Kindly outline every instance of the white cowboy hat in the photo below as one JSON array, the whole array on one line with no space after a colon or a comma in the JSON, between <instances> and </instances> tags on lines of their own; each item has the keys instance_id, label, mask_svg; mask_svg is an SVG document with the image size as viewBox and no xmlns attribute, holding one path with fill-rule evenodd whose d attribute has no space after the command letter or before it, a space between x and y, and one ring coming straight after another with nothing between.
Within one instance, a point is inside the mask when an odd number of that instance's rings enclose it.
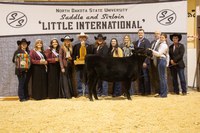
<instances>
[{"instance_id":1,"label":"white cowboy hat","mask_svg":"<svg viewBox=\"0 0 200 133\"><path fill-rule=\"evenodd\" d=\"M72 43L73 40L75 40L68 35L67 35L63 38L61 38L61 41L64 42L64 40L70 40Z\"/></svg>"},{"instance_id":2,"label":"white cowboy hat","mask_svg":"<svg viewBox=\"0 0 200 133\"><path fill-rule=\"evenodd\" d=\"M88 35L83 32L81 32L78 36L77 34L78 38L83 37L89 38L88 37Z\"/></svg>"}]
</instances>

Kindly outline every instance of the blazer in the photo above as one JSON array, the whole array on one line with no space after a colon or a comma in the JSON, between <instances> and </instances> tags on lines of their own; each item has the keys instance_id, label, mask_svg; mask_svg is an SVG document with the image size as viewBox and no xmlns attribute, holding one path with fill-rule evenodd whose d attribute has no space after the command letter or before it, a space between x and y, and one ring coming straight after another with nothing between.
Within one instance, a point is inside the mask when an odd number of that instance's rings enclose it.
<instances>
[{"instance_id":1,"label":"blazer","mask_svg":"<svg viewBox=\"0 0 200 133\"><path fill-rule=\"evenodd\" d=\"M73 60L76 60L77 56L79 59L80 55L79 51L80 52L81 43L76 44L73 48L73 55L72 56ZM86 48L87 54L93 54L93 46L86 43Z\"/></svg>"},{"instance_id":2,"label":"blazer","mask_svg":"<svg viewBox=\"0 0 200 133\"><path fill-rule=\"evenodd\" d=\"M69 60L70 62L72 61L66 58L66 54L65 50L61 48L59 51L59 56L60 66L62 70L64 67L67 67L68 63ZM71 56L72 56L72 55L71 54Z\"/></svg>"},{"instance_id":3,"label":"blazer","mask_svg":"<svg viewBox=\"0 0 200 133\"><path fill-rule=\"evenodd\" d=\"M59 57L55 57L57 56L49 49L47 49L45 52L45 53L48 63L55 63L58 62L54 59Z\"/></svg>"},{"instance_id":4,"label":"blazer","mask_svg":"<svg viewBox=\"0 0 200 133\"><path fill-rule=\"evenodd\" d=\"M144 37L141 41L139 48L150 48L151 46L151 45L149 40L145 38ZM138 48L138 46L139 40L138 40L134 43L133 41L134 47L134 48Z\"/></svg>"},{"instance_id":5,"label":"blazer","mask_svg":"<svg viewBox=\"0 0 200 133\"><path fill-rule=\"evenodd\" d=\"M30 52L31 62L33 64L40 64L40 60L41 60L40 56L37 54L35 50L31 50ZM46 61L46 57L44 53L42 52L41 53L44 57ZM43 65L42 63L41 65Z\"/></svg>"},{"instance_id":6,"label":"blazer","mask_svg":"<svg viewBox=\"0 0 200 133\"><path fill-rule=\"evenodd\" d=\"M141 41L139 48L151 48L151 45L149 40L145 38L144 37ZM137 42L133 42L134 46L135 49L139 47L138 46L139 40L135 41ZM150 64L150 59L148 58L146 58L144 62L148 65Z\"/></svg>"},{"instance_id":7,"label":"blazer","mask_svg":"<svg viewBox=\"0 0 200 133\"><path fill-rule=\"evenodd\" d=\"M174 50L174 44L172 44L169 48L169 52L170 60L172 60L176 63L177 63L176 67L184 68L185 66L183 59L184 54L185 50L184 45L180 43L179 43L177 48ZM170 64L171 66L171 61Z\"/></svg>"}]
</instances>

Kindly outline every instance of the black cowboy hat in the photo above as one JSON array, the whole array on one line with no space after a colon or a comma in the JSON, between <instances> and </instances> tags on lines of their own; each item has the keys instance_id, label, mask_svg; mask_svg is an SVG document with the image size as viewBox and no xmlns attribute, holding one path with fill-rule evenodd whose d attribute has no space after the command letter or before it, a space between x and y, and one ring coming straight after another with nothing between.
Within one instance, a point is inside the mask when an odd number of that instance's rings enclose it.
<instances>
[{"instance_id":1,"label":"black cowboy hat","mask_svg":"<svg viewBox=\"0 0 200 133\"><path fill-rule=\"evenodd\" d=\"M101 34L98 34L96 38L96 36L94 37L95 39L96 40L100 38L104 40L106 40L107 37L105 37Z\"/></svg>"},{"instance_id":2,"label":"black cowboy hat","mask_svg":"<svg viewBox=\"0 0 200 133\"><path fill-rule=\"evenodd\" d=\"M183 36L179 33L174 33L170 35L170 40L173 41L173 37L176 36L178 37L178 41L181 41L182 37Z\"/></svg>"},{"instance_id":3,"label":"black cowboy hat","mask_svg":"<svg viewBox=\"0 0 200 133\"><path fill-rule=\"evenodd\" d=\"M22 40L18 40L17 43L19 45L23 42L27 43L27 45L30 45L31 42L26 40L25 38L22 38Z\"/></svg>"},{"instance_id":4,"label":"black cowboy hat","mask_svg":"<svg viewBox=\"0 0 200 133\"><path fill-rule=\"evenodd\" d=\"M64 42L64 40L70 40L72 43L73 40L75 40L68 35L67 35L63 38L61 38L61 41Z\"/></svg>"}]
</instances>

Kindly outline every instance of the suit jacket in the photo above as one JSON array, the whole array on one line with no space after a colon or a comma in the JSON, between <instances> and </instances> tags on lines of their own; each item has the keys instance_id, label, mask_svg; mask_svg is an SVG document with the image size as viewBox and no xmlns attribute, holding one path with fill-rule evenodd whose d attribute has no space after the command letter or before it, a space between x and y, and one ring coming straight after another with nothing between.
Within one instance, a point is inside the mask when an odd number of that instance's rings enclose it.
<instances>
[{"instance_id":1,"label":"suit jacket","mask_svg":"<svg viewBox=\"0 0 200 133\"><path fill-rule=\"evenodd\" d=\"M139 48L149 48L151 47L151 45L149 40L145 38L144 37L141 41ZM135 48L138 48L138 46L139 40L138 40L134 43L133 43Z\"/></svg>"},{"instance_id":2,"label":"suit jacket","mask_svg":"<svg viewBox=\"0 0 200 133\"><path fill-rule=\"evenodd\" d=\"M45 54L47 58L48 63L56 63L58 62L54 59L59 57L56 57L56 55L54 55L54 53L49 49L48 48L45 52Z\"/></svg>"},{"instance_id":3,"label":"suit jacket","mask_svg":"<svg viewBox=\"0 0 200 133\"><path fill-rule=\"evenodd\" d=\"M80 55L80 51L81 43L76 44L73 48L73 56L72 54L73 58L72 56L73 60L76 60L77 56L79 59ZM87 54L93 54L93 46L86 43L86 48Z\"/></svg>"},{"instance_id":4,"label":"suit jacket","mask_svg":"<svg viewBox=\"0 0 200 133\"><path fill-rule=\"evenodd\" d=\"M150 48L151 46L151 45L149 40L145 38L144 37L141 41L139 48ZM135 49L139 47L138 46L139 40L138 40L134 43L133 41L134 47ZM145 59L145 63L149 65L150 64L150 60L151 59L147 58Z\"/></svg>"},{"instance_id":5,"label":"suit jacket","mask_svg":"<svg viewBox=\"0 0 200 133\"><path fill-rule=\"evenodd\" d=\"M39 64L44 65L40 63L41 58L40 57L36 52L35 50L31 50L30 52L31 62L33 64ZM46 57L44 53L42 52L41 53L44 57L46 61Z\"/></svg>"},{"instance_id":6,"label":"suit jacket","mask_svg":"<svg viewBox=\"0 0 200 133\"><path fill-rule=\"evenodd\" d=\"M177 63L176 67L184 68L185 66L183 59L184 54L185 50L184 45L180 43L179 42L177 49L176 47L174 51L174 44L172 44L169 48L169 52L170 60L172 60L176 63ZM170 64L171 66L171 61Z\"/></svg>"}]
</instances>

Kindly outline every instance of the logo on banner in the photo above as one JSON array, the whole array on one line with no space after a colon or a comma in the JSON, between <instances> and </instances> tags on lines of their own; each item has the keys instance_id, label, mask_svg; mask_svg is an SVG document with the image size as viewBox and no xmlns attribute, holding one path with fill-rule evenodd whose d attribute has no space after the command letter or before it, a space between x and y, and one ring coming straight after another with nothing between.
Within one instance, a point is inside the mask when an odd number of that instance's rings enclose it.
<instances>
[{"instance_id":1,"label":"logo on banner","mask_svg":"<svg viewBox=\"0 0 200 133\"><path fill-rule=\"evenodd\" d=\"M165 10L161 10L157 15L157 21L162 25L168 26L169 25L173 24L176 20L177 16L176 18L176 13L173 11L169 9L163 9Z\"/></svg>"},{"instance_id":2,"label":"logo on banner","mask_svg":"<svg viewBox=\"0 0 200 133\"><path fill-rule=\"evenodd\" d=\"M24 26L25 24L26 26L27 20L27 16L23 13L18 11L14 11L14 12L9 13L6 18L7 24L12 27L15 28L20 28Z\"/></svg>"}]
</instances>

